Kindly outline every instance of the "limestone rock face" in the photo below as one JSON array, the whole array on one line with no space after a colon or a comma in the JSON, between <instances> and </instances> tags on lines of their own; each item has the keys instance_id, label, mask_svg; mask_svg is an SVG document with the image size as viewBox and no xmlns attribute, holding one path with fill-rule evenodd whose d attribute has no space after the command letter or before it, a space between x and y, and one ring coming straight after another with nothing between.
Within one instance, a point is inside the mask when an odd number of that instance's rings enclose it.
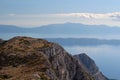
<instances>
[{"instance_id":1,"label":"limestone rock face","mask_svg":"<svg viewBox=\"0 0 120 80\"><path fill-rule=\"evenodd\" d=\"M42 39L36 39L29 37L23 37L17 36L19 37L15 37L7 41L2 42L2 44L0 44L0 80L94 80L94 78L87 72L86 71L79 62L78 60L77 60L69 54L59 45L55 43L52 43Z\"/></svg>"},{"instance_id":2,"label":"limestone rock face","mask_svg":"<svg viewBox=\"0 0 120 80\"><path fill-rule=\"evenodd\" d=\"M95 79L96 80L110 80L102 74L99 70L94 61L95 60L93 60L88 56L84 53L82 53L74 56L79 62L87 72L91 74Z\"/></svg>"},{"instance_id":3,"label":"limestone rock face","mask_svg":"<svg viewBox=\"0 0 120 80\"><path fill-rule=\"evenodd\" d=\"M47 55L49 60L50 61L52 65L55 70L56 76L59 78L57 79L64 80L93 80L90 75L86 72L84 70L81 66L76 59L75 59L69 54L60 46L59 45L54 43L52 46L52 47L41 49L43 50L39 50L41 51Z\"/></svg>"}]
</instances>

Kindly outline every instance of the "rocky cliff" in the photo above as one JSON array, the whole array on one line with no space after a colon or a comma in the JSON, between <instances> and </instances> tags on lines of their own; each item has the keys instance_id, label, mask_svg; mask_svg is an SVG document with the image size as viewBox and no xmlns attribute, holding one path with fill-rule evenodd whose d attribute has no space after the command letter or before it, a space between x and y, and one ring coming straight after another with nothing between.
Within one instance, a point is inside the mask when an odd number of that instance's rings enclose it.
<instances>
[{"instance_id":1,"label":"rocky cliff","mask_svg":"<svg viewBox=\"0 0 120 80\"><path fill-rule=\"evenodd\" d=\"M3 41L2 38L1 40L0 38L0 45Z\"/></svg>"},{"instance_id":2,"label":"rocky cliff","mask_svg":"<svg viewBox=\"0 0 120 80\"><path fill-rule=\"evenodd\" d=\"M79 64L79 61L74 58L69 54L59 45L55 43L51 43L45 40L41 39L36 39L28 37L15 37L7 41L1 41L0 46L0 80L94 80L94 78L83 68L81 64Z\"/></svg>"},{"instance_id":3,"label":"rocky cliff","mask_svg":"<svg viewBox=\"0 0 120 80\"><path fill-rule=\"evenodd\" d=\"M94 61L88 56L84 53L79 54L74 56L79 62L87 72L91 74L95 79L96 80L108 80L108 78L103 75L99 70Z\"/></svg>"}]
</instances>

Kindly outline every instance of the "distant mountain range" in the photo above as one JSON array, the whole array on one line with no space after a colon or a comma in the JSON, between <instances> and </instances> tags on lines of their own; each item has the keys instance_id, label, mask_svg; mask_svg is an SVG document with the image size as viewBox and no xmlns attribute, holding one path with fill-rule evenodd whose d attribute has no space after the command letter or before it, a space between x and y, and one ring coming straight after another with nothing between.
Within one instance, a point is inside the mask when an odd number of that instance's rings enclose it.
<instances>
[{"instance_id":1,"label":"distant mountain range","mask_svg":"<svg viewBox=\"0 0 120 80\"><path fill-rule=\"evenodd\" d=\"M110 39L112 40L103 39L89 38L46 38L48 41L53 42L59 43L60 45L67 46L92 46L105 45L120 45L120 40Z\"/></svg>"},{"instance_id":2,"label":"distant mountain range","mask_svg":"<svg viewBox=\"0 0 120 80\"><path fill-rule=\"evenodd\" d=\"M74 23L67 23L63 24L55 24L38 27L32 28L23 28L11 25L0 25L0 33L33 33L48 34L96 34L105 35L109 34L109 35L113 34L111 35L116 34L120 34L120 28L118 27L110 27L103 25L86 25Z\"/></svg>"}]
</instances>

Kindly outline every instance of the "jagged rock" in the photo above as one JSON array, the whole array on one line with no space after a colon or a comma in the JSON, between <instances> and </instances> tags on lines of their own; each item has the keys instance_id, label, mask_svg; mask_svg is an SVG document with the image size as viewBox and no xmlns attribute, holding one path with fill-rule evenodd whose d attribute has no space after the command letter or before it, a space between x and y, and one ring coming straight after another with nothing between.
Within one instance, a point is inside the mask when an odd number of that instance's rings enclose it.
<instances>
[{"instance_id":1,"label":"jagged rock","mask_svg":"<svg viewBox=\"0 0 120 80\"><path fill-rule=\"evenodd\" d=\"M62 48L62 47L55 43L51 43L45 40L41 39L36 39L28 37L23 37L17 36L19 37L15 37L7 41L6 41L0 45L0 80L93 80L92 76L83 69L76 59L75 59Z\"/></svg>"},{"instance_id":2,"label":"jagged rock","mask_svg":"<svg viewBox=\"0 0 120 80\"><path fill-rule=\"evenodd\" d=\"M110 80L102 74L99 70L94 61L95 60L93 60L88 56L84 53L80 53L82 54L74 55L74 56L79 62L79 63L83 65L83 68L95 78L95 80Z\"/></svg>"},{"instance_id":3,"label":"jagged rock","mask_svg":"<svg viewBox=\"0 0 120 80\"><path fill-rule=\"evenodd\" d=\"M56 76L61 80L92 80L91 76L82 69L81 65L80 65L76 59L75 59L69 54L60 46L59 45L54 43L52 47L46 48L39 51L41 51L47 55L49 59L49 61L50 61L52 65L55 70Z\"/></svg>"}]
</instances>

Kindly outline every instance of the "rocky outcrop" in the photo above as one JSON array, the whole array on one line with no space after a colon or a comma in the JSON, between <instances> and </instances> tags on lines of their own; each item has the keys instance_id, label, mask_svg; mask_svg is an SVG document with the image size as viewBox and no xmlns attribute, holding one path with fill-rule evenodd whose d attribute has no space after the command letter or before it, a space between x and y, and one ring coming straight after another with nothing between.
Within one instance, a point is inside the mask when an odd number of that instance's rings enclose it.
<instances>
[{"instance_id":1,"label":"rocky outcrop","mask_svg":"<svg viewBox=\"0 0 120 80\"><path fill-rule=\"evenodd\" d=\"M41 51L47 55L49 59L50 63L51 61L52 66L55 70L56 76L59 78L57 79L64 80L92 80L91 76L86 72L84 70L81 66L76 59L75 59L69 54L60 46L59 45L54 43L52 46L52 47L41 49L39 50Z\"/></svg>"},{"instance_id":2,"label":"rocky outcrop","mask_svg":"<svg viewBox=\"0 0 120 80\"><path fill-rule=\"evenodd\" d=\"M11 39L0 44L0 80L94 80L94 78L87 72L86 71L78 61L69 54L59 45L55 43L51 43L45 40L41 39L36 39L28 37L15 37Z\"/></svg>"},{"instance_id":3,"label":"rocky outcrop","mask_svg":"<svg viewBox=\"0 0 120 80\"><path fill-rule=\"evenodd\" d=\"M1 38L0 40L0 44L4 42Z\"/></svg>"},{"instance_id":4,"label":"rocky outcrop","mask_svg":"<svg viewBox=\"0 0 120 80\"><path fill-rule=\"evenodd\" d=\"M83 65L83 68L95 78L95 80L108 80L108 78L103 75L99 70L94 61L88 56L84 53L82 53L74 56L79 62L79 63Z\"/></svg>"}]
</instances>

